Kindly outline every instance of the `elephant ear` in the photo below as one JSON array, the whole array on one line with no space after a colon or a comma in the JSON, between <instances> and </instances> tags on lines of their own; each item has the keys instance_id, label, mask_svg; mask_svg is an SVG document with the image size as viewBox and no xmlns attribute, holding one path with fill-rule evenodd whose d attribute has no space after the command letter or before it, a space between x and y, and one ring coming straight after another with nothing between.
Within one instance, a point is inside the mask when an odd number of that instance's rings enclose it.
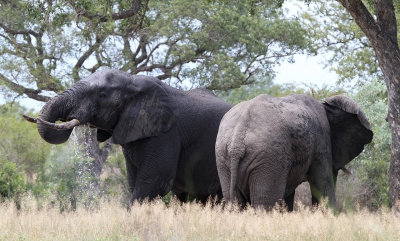
<instances>
[{"instance_id":1,"label":"elephant ear","mask_svg":"<svg viewBox=\"0 0 400 241\"><path fill-rule=\"evenodd\" d=\"M159 83L152 83L150 87L135 89L135 93L131 99L123 109L117 124L114 129L112 137L115 144L124 144L148 137L158 136L160 133L168 131L172 126L175 121L174 115L169 106L169 99L164 89L160 85Z\"/></svg>"},{"instance_id":2,"label":"elephant ear","mask_svg":"<svg viewBox=\"0 0 400 241\"><path fill-rule=\"evenodd\" d=\"M339 95L324 99L322 104L325 108L331 131L331 142L332 148L333 166L335 170L342 168L349 162L362 152L364 148L364 145L370 143L373 137L373 133L369 122L359 105L350 99L344 96Z\"/></svg>"}]
</instances>

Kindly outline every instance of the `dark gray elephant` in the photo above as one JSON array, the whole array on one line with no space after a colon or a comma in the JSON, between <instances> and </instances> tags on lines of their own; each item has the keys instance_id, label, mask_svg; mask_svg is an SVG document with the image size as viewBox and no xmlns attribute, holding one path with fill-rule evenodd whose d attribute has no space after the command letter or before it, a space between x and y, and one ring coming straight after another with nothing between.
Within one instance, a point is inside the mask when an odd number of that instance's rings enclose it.
<instances>
[{"instance_id":1,"label":"dark gray elephant","mask_svg":"<svg viewBox=\"0 0 400 241\"><path fill-rule=\"evenodd\" d=\"M310 182L313 204L317 204L322 197L327 197L331 205L335 208L335 185L339 169L346 170L344 166L362 152L364 145L371 142L373 135L369 122L357 103L344 96L336 96L325 99L322 103L306 95L293 94L282 98L260 95L251 100L240 103L227 112L221 122L216 143L216 149L217 167L221 183L224 198L229 201L237 201L241 204L249 203L253 206L258 207L271 208L278 201L285 200L289 210L293 210L293 203L295 188L304 181Z\"/></svg>"},{"instance_id":2,"label":"dark gray elephant","mask_svg":"<svg viewBox=\"0 0 400 241\"><path fill-rule=\"evenodd\" d=\"M113 142L121 145L126 161L129 185L132 193L132 201L147 198L152 199L157 196L163 196L171 190L183 201L186 194L192 194L200 200L205 201L209 195L222 197L215 160L215 141L220 121L225 113L230 109L231 105L216 97L212 92L205 89L198 89L187 91L183 91L173 88L153 77L132 75L116 70L104 70L95 73L75 84L69 89L49 101L42 109L36 121L39 133L43 139L50 143L57 144L65 142L69 137L74 126L85 124L97 128L97 138L101 143L111 137ZM68 122L61 124L53 124L59 120Z\"/></svg>"}]
</instances>

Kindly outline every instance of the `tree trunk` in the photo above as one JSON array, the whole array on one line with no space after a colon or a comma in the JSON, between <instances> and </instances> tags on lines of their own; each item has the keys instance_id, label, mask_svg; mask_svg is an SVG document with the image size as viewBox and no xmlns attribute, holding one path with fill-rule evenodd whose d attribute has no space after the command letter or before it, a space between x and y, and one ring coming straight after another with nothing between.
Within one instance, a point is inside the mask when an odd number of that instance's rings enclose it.
<instances>
[{"instance_id":1,"label":"tree trunk","mask_svg":"<svg viewBox=\"0 0 400 241\"><path fill-rule=\"evenodd\" d=\"M387 119L392 133L391 160L389 170L389 194L393 209L396 213L400 213L400 136L400 52L398 44L393 44L392 42L388 41L385 46L380 46L374 47L381 68L384 75L388 93L388 103L389 107Z\"/></svg>"},{"instance_id":2,"label":"tree trunk","mask_svg":"<svg viewBox=\"0 0 400 241\"><path fill-rule=\"evenodd\" d=\"M392 0L374 0L374 7L376 15L376 21L361 0L338 0L347 10L352 16L357 24L369 39L373 47L381 69L383 73L387 88L388 96L388 121L391 129L392 137L392 149L390 166L389 171L389 194L393 209L396 213L400 213L400 182L400 52L397 37L397 26L394 8Z\"/></svg>"}]
</instances>

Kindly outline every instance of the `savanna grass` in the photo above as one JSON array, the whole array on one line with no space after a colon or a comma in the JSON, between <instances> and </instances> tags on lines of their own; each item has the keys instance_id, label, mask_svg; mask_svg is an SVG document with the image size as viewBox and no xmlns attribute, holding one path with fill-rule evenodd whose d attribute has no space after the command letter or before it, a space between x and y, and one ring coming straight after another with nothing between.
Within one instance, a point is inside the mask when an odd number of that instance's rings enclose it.
<instances>
[{"instance_id":1,"label":"savanna grass","mask_svg":"<svg viewBox=\"0 0 400 241\"><path fill-rule=\"evenodd\" d=\"M219 205L209 205L204 206L194 203L180 204L174 201L167 207L160 199L150 203L134 204L129 212L117 202L102 202L98 209L90 211L79 209L75 212L68 212L60 213L57 208L43 208L39 211L33 206L23 206L22 211L17 211L13 203L4 203L0 205L0 240L239 240L361 240L400 240L400 220L388 210L382 210L373 213L362 210L350 213L334 215L330 210L323 209L317 210L311 210L304 208L300 211L288 213L277 210L269 212L255 210L250 208L240 211L237 207L223 208Z\"/></svg>"}]
</instances>

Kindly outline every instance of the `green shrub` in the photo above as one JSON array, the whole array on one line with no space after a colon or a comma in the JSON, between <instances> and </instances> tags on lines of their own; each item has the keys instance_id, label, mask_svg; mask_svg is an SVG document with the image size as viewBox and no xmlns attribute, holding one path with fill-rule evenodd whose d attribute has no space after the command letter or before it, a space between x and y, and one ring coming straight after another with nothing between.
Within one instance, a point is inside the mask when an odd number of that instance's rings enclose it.
<instances>
[{"instance_id":1,"label":"green shrub","mask_svg":"<svg viewBox=\"0 0 400 241\"><path fill-rule=\"evenodd\" d=\"M0 200L5 200L7 199L12 200L15 202L17 209L21 209L21 200L22 194L26 192L26 186L24 177L24 173L18 170L16 163L7 160L3 158L0 161Z\"/></svg>"}]
</instances>

